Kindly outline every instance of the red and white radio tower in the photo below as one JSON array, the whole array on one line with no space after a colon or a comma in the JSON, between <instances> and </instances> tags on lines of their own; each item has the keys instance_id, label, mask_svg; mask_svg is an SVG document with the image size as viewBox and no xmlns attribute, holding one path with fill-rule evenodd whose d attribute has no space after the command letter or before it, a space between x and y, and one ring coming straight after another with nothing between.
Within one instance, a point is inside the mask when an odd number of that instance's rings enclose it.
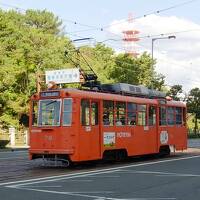
<instances>
[{"instance_id":1,"label":"red and white radio tower","mask_svg":"<svg viewBox=\"0 0 200 200\"><path fill-rule=\"evenodd\" d=\"M133 18L132 13L130 13L128 19L128 27L131 27L126 30L125 30L122 32L124 36L123 35L124 46L125 52L130 55L134 57L135 57L139 54L135 51L135 43L140 40L139 39L137 36L138 33L139 35L139 31L133 29Z\"/></svg>"}]
</instances>

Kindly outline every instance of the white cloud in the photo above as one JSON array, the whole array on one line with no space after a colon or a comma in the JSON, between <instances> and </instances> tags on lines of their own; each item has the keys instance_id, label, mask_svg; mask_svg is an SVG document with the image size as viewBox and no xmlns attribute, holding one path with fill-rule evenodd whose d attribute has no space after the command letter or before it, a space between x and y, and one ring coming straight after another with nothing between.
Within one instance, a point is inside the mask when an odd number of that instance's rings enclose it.
<instances>
[{"instance_id":1,"label":"white cloud","mask_svg":"<svg viewBox=\"0 0 200 200\"><path fill-rule=\"evenodd\" d=\"M139 37L141 37L140 41L136 45L138 53L139 52L147 51L151 54L151 38L141 38L144 36L151 35L158 35L153 37L163 37L159 34L169 33L169 35L175 35L177 39L169 39L158 40L154 41L154 56L157 60L156 70L166 76L166 83L170 85L179 84L183 85L184 89L187 91L195 87L200 87L200 33L200 25L186 19L180 18L174 16L166 17L154 15L149 16L145 17L135 20L133 24L131 24L125 21L113 21L110 27L109 32L116 34L122 34L122 30L134 29L140 31Z\"/></svg>"}]
</instances>

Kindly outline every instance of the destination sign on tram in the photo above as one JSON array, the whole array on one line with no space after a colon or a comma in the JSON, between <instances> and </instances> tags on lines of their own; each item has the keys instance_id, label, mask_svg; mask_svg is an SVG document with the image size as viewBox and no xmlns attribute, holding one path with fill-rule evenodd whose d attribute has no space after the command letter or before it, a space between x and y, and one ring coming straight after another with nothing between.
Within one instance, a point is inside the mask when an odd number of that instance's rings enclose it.
<instances>
[{"instance_id":1,"label":"destination sign on tram","mask_svg":"<svg viewBox=\"0 0 200 200\"><path fill-rule=\"evenodd\" d=\"M58 91L52 91L54 92L50 91L46 92L47 91L43 92L40 92L40 96L43 97L55 97L60 96L60 92Z\"/></svg>"},{"instance_id":2,"label":"destination sign on tram","mask_svg":"<svg viewBox=\"0 0 200 200\"><path fill-rule=\"evenodd\" d=\"M57 84L66 83L75 83L80 82L80 73L78 68L72 68L70 69L57 70L47 71L45 73L46 80L46 84L47 84L52 81L53 82Z\"/></svg>"}]
</instances>

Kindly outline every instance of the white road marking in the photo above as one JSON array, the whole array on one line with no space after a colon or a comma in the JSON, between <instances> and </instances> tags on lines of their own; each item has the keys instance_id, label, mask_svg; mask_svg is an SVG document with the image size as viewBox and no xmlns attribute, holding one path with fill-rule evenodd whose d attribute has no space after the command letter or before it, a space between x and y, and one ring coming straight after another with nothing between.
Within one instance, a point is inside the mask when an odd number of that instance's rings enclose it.
<instances>
[{"instance_id":1,"label":"white road marking","mask_svg":"<svg viewBox=\"0 0 200 200\"><path fill-rule=\"evenodd\" d=\"M39 185L41 186L31 186L31 188L39 188L37 187L42 188L61 188L63 186L59 185L51 186L53 185L49 186L43 186ZM26 187L20 187L24 189L25 188L26 190Z\"/></svg>"},{"instance_id":2,"label":"white road marking","mask_svg":"<svg viewBox=\"0 0 200 200\"><path fill-rule=\"evenodd\" d=\"M120 170L119 173L125 173L130 174L128 173L132 174L130 173L135 174L154 174L158 176L181 176L185 177L183 176L188 177L200 177L200 174L190 174L174 173L168 172L152 171L145 171L129 170Z\"/></svg>"},{"instance_id":3,"label":"white road marking","mask_svg":"<svg viewBox=\"0 0 200 200\"><path fill-rule=\"evenodd\" d=\"M126 199L120 199L123 200L174 200L177 198L128 198Z\"/></svg>"},{"instance_id":4,"label":"white road marking","mask_svg":"<svg viewBox=\"0 0 200 200\"><path fill-rule=\"evenodd\" d=\"M103 194L107 193L110 194L114 192L108 191L100 191L88 192L90 191L86 192L85 191L83 192L62 192L58 191L46 190L37 189L27 188L19 188L21 187L17 188L17 189L21 189L26 190L40 192L48 193L59 194L63 195L76 196L80 197L95 198L101 198L110 200L114 200L114 199L116 200L116 198L109 198L96 196L92 195L87 195L91 193L97 194L95 193L105 193ZM87 194L84 194L85 193Z\"/></svg>"},{"instance_id":5,"label":"white road marking","mask_svg":"<svg viewBox=\"0 0 200 200\"><path fill-rule=\"evenodd\" d=\"M59 181L59 183L73 182L93 182L95 180L68 180L64 181ZM31 185L31 187L32 187L32 186Z\"/></svg>"},{"instance_id":6,"label":"white road marking","mask_svg":"<svg viewBox=\"0 0 200 200\"><path fill-rule=\"evenodd\" d=\"M89 176L91 177L94 178L92 177L97 178L120 178L120 176L102 176L94 175ZM118 170L117 171L118 173ZM119 169L119 171L120 171L120 170Z\"/></svg>"},{"instance_id":7,"label":"white road marking","mask_svg":"<svg viewBox=\"0 0 200 200\"><path fill-rule=\"evenodd\" d=\"M120 199L123 200L174 200L177 198L170 198L172 197L168 198L169 197L165 198L167 197L161 198L163 197L159 198L151 198L153 197L149 198L141 198L137 197L139 198L124 199Z\"/></svg>"},{"instance_id":8,"label":"white road marking","mask_svg":"<svg viewBox=\"0 0 200 200\"><path fill-rule=\"evenodd\" d=\"M177 198L125 198L121 199L117 198L113 198L113 200L174 200ZM99 197L101 198L95 199L93 200L106 200L110 198L105 198L101 197L103 198Z\"/></svg>"},{"instance_id":9,"label":"white road marking","mask_svg":"<svg viewBox=\"0 0 200 200\"><path fill-rule=\"evenodd\" d=\"M185 157L179 158L174 158L165 160L161 160L152 162L148 162L144 163L134 164L117 167L109 168L105 169L88 171L84 172L77 173L64 175L53 176L41 178L31 179L10 182L0 183L0 186L3 186L15 184L24 185L28 185L37 183L41 183L53 181L61 180L69 178L73 178L82 177L90 175L95 175L105 173L111 173L115 171L118 171L122 169L125 169L133 167L144 166L152 165L161 163L172 162L176 161L192 159L200 157L200 155L196 155L196 156ZM21 183L23 184L20 184Z\"/></svg>"},{"instance_id":10,"label":"white road marking","mask_svg":"<svg viewBox=\"0 0 200 200\"><path fill-rule=\"evenodd\" d=\"M174 200L177 198L130 198L132 199L128 198L118 198L106 197L90 195L88 194L94 194L98 193L111 194L114 192L110 191L102 191L86 192L88 191L80 192L82 191L78 192L63 192L59 191L45 190L38 189L26 188L19 188L21 187L17 188L18 189L23 189L31 191L42 192L47 193L58 194L72 196L83 197L90 198L94 199L93 198L100 200Z\"/></svg>"},{"instance_id":11,"label":"white road marking","mask_svg":"<svg viewBox=\"0 0 200 200\"><path fill-rule=\"evenodd\" d=\"M119 171L118 168L117 170L107 171L109 170L99 172L97 169L98 172L95 172L95 171L91 173L82 173L84 174L79 173L79 175L74 174L73 176L67 176L66 178L66 176L59 178L49 179L41 180L33 182L24 183L15 185L6 186L6 187L11 188L15 188L27 185L37 184L40 183L53 182L62 180L75 179L73 178L87 177L89 176L102 174L111 173L118 171Z\"/></svg>"},{"instance_id":12,"label":"white road marking","mask_svg":"<svg viewBox=\"0 0 200 200\"><path fill-rule=\"evenodd\" d=\"M200 177L200 175L186 174L165 174L161 175L155 175L158 176L166 176L179 177Z\"/></svg>"}]
</instances>

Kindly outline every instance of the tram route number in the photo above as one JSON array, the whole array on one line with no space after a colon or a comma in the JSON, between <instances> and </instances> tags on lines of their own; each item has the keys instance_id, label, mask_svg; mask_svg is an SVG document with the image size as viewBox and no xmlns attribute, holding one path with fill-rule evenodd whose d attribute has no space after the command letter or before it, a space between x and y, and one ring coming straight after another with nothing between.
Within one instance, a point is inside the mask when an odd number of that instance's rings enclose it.
<instances>
[{"instance_id":1,"label":"tram route number","mask_svg":"<svg viewBox=\"0 0 200 200\"><path fill-rule=\"evenodd\" d=\"M129 132L117 132L117 137L120 138L127 138L131 137L131 133Z\"/></svg>"},{"instance_id":2,"label":"tram route number","mask_svg":"<svg viewBox=\"0 0 200 200\"><path fill-rule=\"evenodd\" d=\"M53 136L45 135L45 140L50 141L54 140L53 139Z\"/></svg>"}]
</instances>

